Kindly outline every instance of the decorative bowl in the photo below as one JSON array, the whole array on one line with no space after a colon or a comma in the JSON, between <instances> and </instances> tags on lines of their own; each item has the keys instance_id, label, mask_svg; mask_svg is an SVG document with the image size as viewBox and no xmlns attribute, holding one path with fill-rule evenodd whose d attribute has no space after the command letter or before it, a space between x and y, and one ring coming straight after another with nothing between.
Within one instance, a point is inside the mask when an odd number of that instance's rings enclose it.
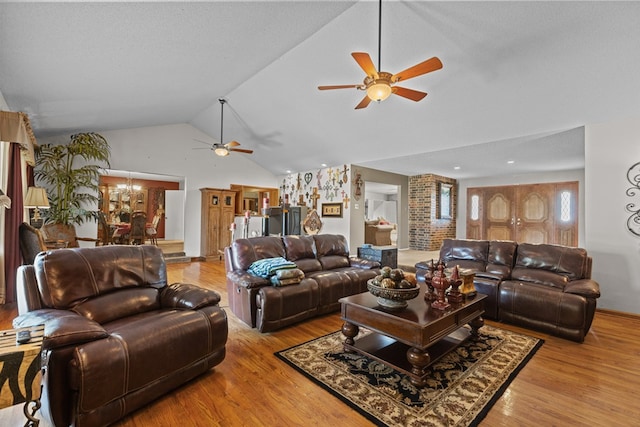
<instances>
[{"instance_id":1,"label":"decorative bowl","mask_svg":"<svg viewBox=\"0 0 640 427\"><path fill-rule=\"evenodd\" d=\"M367 281L367 288L371 294L377 297L377 301L380 306L390 310L401 310L407 307L407 301L412 299L418 296L420 290L419 286L407 289L393 288L384 288L373 284L371 279Z\"/></svg>"}]
</instances>

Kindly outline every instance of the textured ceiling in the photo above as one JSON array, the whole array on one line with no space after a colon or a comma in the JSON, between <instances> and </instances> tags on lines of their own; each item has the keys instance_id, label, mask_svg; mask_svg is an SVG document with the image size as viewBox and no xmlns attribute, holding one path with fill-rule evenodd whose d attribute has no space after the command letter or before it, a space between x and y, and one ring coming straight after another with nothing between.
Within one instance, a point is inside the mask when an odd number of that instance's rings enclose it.
<instances>
[{"instance_id":1,"label":"textured ceiling","mask_svg":"<svg viewBox=\"0 0 640 427\"><path fill-rule=\"evenodd\" d=\"M98 131L189 122L217 141L220 134L220 97L226 97L224 141L236 140L255 152L251 158L275 174L320 168L320 164L354 163L408 175L431 173L463 178L532 171L539 172L580 168L584 166L583 125L640 115L640 2L463 2L383 1L381 69L394 73L436 55L443 61L444 69L404 82L403 86L430 93L418 104L396 96L362 110L353 110L364 94L357 90L317 91L317 85L361 83L364 74L349 54L355 51L369 52L377 65L377 2L315 1L209 2L74 3L64 2L0 2L0 90L12 110L29 112L37 137L87 130ZM197 141L176 141L188 148L200 145Z\"/></svg>"}]
</instances>

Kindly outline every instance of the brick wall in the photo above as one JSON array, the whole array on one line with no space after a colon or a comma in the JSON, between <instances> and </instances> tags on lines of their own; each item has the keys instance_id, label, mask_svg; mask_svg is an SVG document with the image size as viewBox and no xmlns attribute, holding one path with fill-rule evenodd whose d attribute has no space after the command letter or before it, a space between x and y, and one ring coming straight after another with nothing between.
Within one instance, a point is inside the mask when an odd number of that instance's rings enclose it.
<instances>
[{"instance_id":1,"label":"brick wall","mask_svg":"<svg viewBox=\"0 0 640 427\"><path fill-rule=\"evenodd\" d=\"M439 250L443 239L456 237L457 189L457 180L432 174L427 174L409 177L409 248L417 250ZM453 184L451 196L452 203L450 219L438 219L438 212L440 204L438 196L438 183Z\"/></svg>"}]
</instances>

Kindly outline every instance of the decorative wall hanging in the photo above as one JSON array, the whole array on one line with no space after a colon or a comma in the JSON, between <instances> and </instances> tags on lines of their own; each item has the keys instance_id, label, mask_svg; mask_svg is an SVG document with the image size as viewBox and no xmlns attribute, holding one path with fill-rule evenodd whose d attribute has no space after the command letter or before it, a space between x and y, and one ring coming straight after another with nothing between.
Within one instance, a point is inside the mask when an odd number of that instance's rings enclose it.
<instances>
[{"instance_id":1,"label":"decorative wall hanging","mask_svg":"<svg viewBox=\"0 0 640 427\"><path fill-rule=\"evenodd\" d=\"M362 197L362 192L363 180L362 180L360 172L356 172L356 174L354 182L355 189L354 190L354 199L359 202L361 195Z\"/></svg>"},{"instance_id":2,"label":"decorative wall hanging","mask_svg":"<svg viewBox=\"0 0 640 427\"><path fill-rule=\"evenodd\" d=\"M340 217L340 219L343 215L342 210L342 206L343 206L342 202L338 202L340 203L323 203L322 206L322 217Z\"/></svg>"},{"instance_id":3,"label":"decorative wall hanging","mask_svg":"<svg viewBox=\"0 0 640 427\"><path fill-rule=\"evenodd\" d=\"M343 183L347 183L348 181L348 176L347 171L348 173L349 169L346 164L344 165L342 181Z\"/></svg>"},{"instance_id":4,"label":"decorative wall hanging","mask_svg":"<svg viewBox=\"0 0 640 427\"><path fill-rule=\"evenodd\" d=\"M632 186L626 190L627 197L638 198L640 195L640 162L639 162L630 167L627 173L627 178ZM626 204L626 210L632 214L627 221L628 230L633 234L640 237L640 202L636 201Z\"/></svg>"},{"instance_id":5,"label":"decorative wall hanging","mask_svg":"<svg viewBox=\"0 0 640 427\"><path fill-rule=\"evenodd\" d=\"M302 224L304 229L306 233L310 235L314 235L319 233L323 225L320 217L315 209L311 209L307 215Z\"/></svg>"}]
</instances>

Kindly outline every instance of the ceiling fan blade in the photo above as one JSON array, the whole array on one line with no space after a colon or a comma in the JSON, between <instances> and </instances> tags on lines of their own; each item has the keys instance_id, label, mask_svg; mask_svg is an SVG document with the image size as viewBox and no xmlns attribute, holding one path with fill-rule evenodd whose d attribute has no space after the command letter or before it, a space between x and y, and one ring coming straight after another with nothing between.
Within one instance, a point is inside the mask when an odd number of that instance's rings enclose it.
<instances>
[{"instance_id":1,"label":"ceiling fan blade","mask_svg":"<svg viewBox=\"0 0 640 427\"><path fill-rule=\"evenodd\" d=\"M404 70L392 76L391 81L393 82L404 81L436 70L441 69L443 65L437 57L433 57L429 59L418 64L414 66Z\"/></svg>"},{"instance_id":2,"label":"ceiling fan blade","mask_svg":"<svg viewBox=\"0 0 640 427\"><path fill-rule=\"evenodd\" d=\"M331 85L329 86L318 86L318 89L321 90L328 90L339 89L354 88L356 89L362 86L360 85Z\"/></svg>"},{"instance_id":3,"label":"ceiling fan blade","mask_svg":"<svg viewBox=\"0 0 640 427\"><path fill-rule=\"evenodd\" d=\"M355 108L355 109L359 109L366 108L369 104L371 101L371 99L367 96L365 96L362 100Z\"/></svg>"},{"instance_id":4,"label":"ceiling fan blade","mask_svg":"<svg viewBox=\"0 0 640 427\"><path fill-rule=\"evenodd\" d=\"M230 147L235 147L241 145L240 143L234 140L226 144L225 145L225 146Z\"/></svg>"},{"instance_id":5,"label":"ceiling fan blade","mask_svg":"<svg viewBox=\"0 0 640 427\"><path fill-rule=\"evenodd\" d=\"M395 86L391 89L393 93L400 96L417 102L421 100L428 95L427 93L406 88L402 87Z\"/></svg>"},{"instance_id":6,"label":"ceiling fan blade","mask_svg":"<svg viewBox=\"0 0 640 427\"><path fill-rule=\"evenodd\" d=\"M195 138L193 138L194 141L204 144L210 147L211 147L212 144Z\"/></svg>"},{"instance_id":7,"label":"ceiling fan blade","mask_svg":"<svg viewBox=\"0 0 640 427\"><path fill-rule=\"evenodd\" d=\"M240 152L250 154L254 153L253 152L253 150L245 149L234 148L230 148L229 151Z\"/></svg>"},{"instance_id":8,"label":"ceiling fan blade","mask_svg":"<svg viewBox=\"0 0 640 427\"><path fill-rule=\"evenodd\" d=\"M351 54L356 61L365 72L368 76L372 76L375 78L377 78L378 73L373 62L372 61L368 53L360 52L354 52Z\"/></svg>"}]
</instances>

